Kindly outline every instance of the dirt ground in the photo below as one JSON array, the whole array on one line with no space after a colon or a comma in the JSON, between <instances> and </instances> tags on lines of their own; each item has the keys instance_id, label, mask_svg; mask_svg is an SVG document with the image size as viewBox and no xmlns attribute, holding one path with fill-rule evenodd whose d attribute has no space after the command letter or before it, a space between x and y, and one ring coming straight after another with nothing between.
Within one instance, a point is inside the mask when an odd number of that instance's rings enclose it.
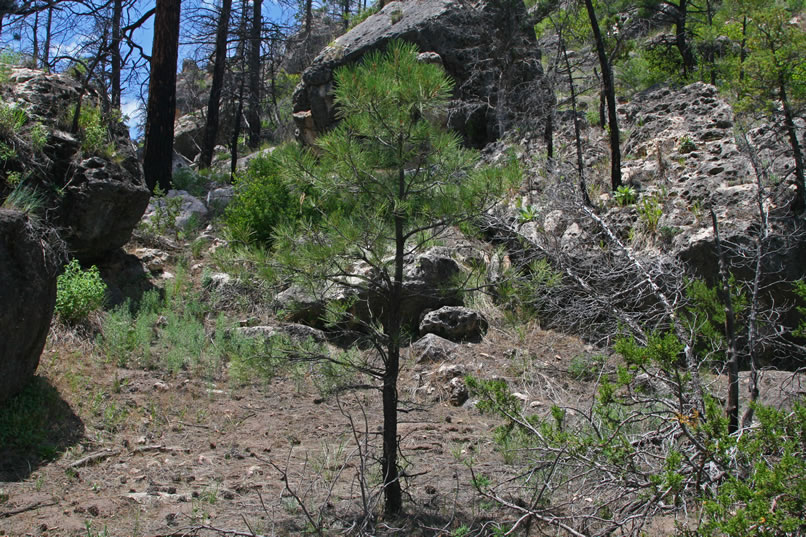
<instances>
[{"instance_id":1,"label":"dirt ground","mask_svg":"<svg viewBox=\"0 0 806 537\"><path fill-rule=\"evenodd\" d=\"M280 375L266 384L232 388L225 378L216 383L198 380L189 375L119 368L93 353L89 340L53 332L43 355L35 383L53 398L48 440L56 451L43 461L37 454L7 452L0 459L0 536L43 536L296 535L308 533L315 524L337 534L355 527L365 504L379 513L380 394L372 390L348 391L324 400L308 374ZM475 410L472 398L461 407L451 406L438 372L443 363L417 364L411 356L401 370L399 428L405 476L405 512L400 520L377 520L376 533L408 535L450 535L454 529L503 515L477 495L471 484L471 470L496 478L513 471L493 448L492 433L499 420ZM585 396L585 385L570 381L565 370L568 358L586 350L580 341L534 327L510 331L492 328L483 343L462 345L449 361L464 374L511 379L526 403L537 410L560 391L566 395Z\"/></svg>"}]
</instances>

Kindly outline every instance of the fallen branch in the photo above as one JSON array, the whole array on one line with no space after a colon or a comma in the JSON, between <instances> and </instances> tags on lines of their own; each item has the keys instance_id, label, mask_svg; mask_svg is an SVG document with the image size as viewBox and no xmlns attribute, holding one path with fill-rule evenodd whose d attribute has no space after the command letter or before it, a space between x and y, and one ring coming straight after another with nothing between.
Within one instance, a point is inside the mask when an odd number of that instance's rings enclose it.
<instances>
[{"instance_id":1,"label":"fallen branch","mask_svg":"<svg viewBox=\"0 0 806 537\"><path fill-rule=\"evenodd\" d=\"M188 448L180 447L171 447L163 445L149 445L136 448L132 451L133 454L137 454L151 452L155 451L164 452L174 452L189 453L192 451Z\"/></svg>"},{"instance_id":2,"label":"fallen branch","mask_svg":"<svg viewBox=\"0 0 806 537\"><path fill-rule=\"evenodd\" d=\"M88 455L70 464L68 468L77 468L89 465L119 454L120 454L120 450L105 450L97 452Z\"/></svg>"},{"instance_id":3,"label":"fallen branch","mask_svg":"<svg viewBox=\"0 0 806 537\"><path fill-rule=\"evenodd\" d=\"M168 533L155 534L149 537L186 537L197 534L201 531L211 531L216 532L220 535L224 536L239 537L266 537L264 536L250 531L246 532L238 530L226 529L208 525L198 525L194 526L187 526Z\"/></svg>"},{"instance_id":4,"label":"fallen branch","mask_svg":"<svg viewBox=\"0 0 806 537\"><path fill-rule=\"evenodd\" d=\"M43 507L53 506L59 503L55 501L44 503L40 501L25 507L13 510L0 513L0 518L6 518L29 511Z\"/></svg>"}]
</instances>

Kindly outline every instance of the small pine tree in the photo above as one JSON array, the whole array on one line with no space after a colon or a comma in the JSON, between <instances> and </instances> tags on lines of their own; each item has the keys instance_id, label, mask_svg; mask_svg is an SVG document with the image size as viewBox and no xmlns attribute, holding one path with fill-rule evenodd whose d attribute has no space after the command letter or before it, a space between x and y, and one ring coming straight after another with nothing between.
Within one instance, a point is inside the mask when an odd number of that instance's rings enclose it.
<instances>
[{"instance_id":1,"label":"small pine tree","mask_svg":"<svg viewBox=\"0 0 806 537\"><path fill-rule=\"evenodd\" d=\"M339 209L322 211L321 217L278 232L275 246L292 275L320 284L350 285L381 304L375 324L364 323L360 328L380 356L381 364L372 371L381 384L384 417L382 470L386 513L397 514L403 507L397 460L397 384L403 328L402 305L405 300L404 259L423 251L427 243L452 226L463 224L490 206L511 181L520 178L513 167L501 170L478 166L478 153L461 147L458 136L441 128L436 122L446 107L454 85L439 66L418 62L416 46L395 40L385 51L368 54L360 65L344 67L335 73L335 101L341 121L336 129L320 138L315 149L301 150L283 166L287 173L306 177L313 192L322 193L319 199L306 198L305 203Z\"/></svg>"}]
</instances>

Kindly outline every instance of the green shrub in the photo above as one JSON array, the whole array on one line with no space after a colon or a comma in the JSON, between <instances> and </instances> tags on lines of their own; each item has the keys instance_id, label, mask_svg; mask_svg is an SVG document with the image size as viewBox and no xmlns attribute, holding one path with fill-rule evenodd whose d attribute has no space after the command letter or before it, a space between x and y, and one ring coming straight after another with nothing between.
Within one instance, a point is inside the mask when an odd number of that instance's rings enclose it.
<instances>
[{"instance_id":1,"label":"green shrub","mask_svg":"<svg viewBox=\"0 0 806 537\"><path fill-rule=\"evenodd\" d=\"M216 182L224 183L228 183L228 174L219 174L213 173L208 170L197 172L188 167L181 167L174 172L172 176L172 184L174 189L179 190L184 190L193 196L200 197L206 195L211 185Z\"/></svg>"},{"instance_id":2,"label":"green shrub","mask_svg":"<svg viewBox=\"0 0 806 537\"><path fill-rule=\"evenodd\" d=\"M643 199L637 208L641 220L650 234L653 234L657 231L659 222L663 214L663 207L655 196L651 196Z\"/></svg>"},{"instance_id":3,"label":"green shrub","mask_svg":"<svg viewBox=\"0 0 806 537\"><path fill-rule=\"evenodd\" d=\"M253 159L245 173L235 181L235 196L225 212L226 223L233 239L242 243L268 245L272 244L274 231L278 226L292 224L302 218L312 218L317 214L311 203L311 189L298 184L291 184L283 177L282 156L284 151L281 147L270 156Z\"/></svg>"},{"instance_id":4,"label":"green shrub","mask_svg":"<svg viewBox=\"0 0 806 537\"><path fill-rule=\"evenodd\" d=\"M637 199L637 194L634 188L630 186L626 185L620 185L616 190L613 195L615 200L619 206L624 206L631 205L635 203Z\"/></svg>"},{"instance_id":5,"label":"green shrub","mask_svg":"<svg viewBox=\"0 0 806 537\"><path fill-rule=\"evenodd\" d=\"M102 154L106 156L111 156L114 152L114 146L109 139L109 131L100 109L90 106L82 106L79 118L79 127L82 134L81 149L86 152Z\"/></svg>"},{"instance_id":6,"label":"green shrub","mask_svg":"<svg viewBox=\"0 0 806 537\"><path fill-rule=\"evenodd\" d=\"M56 311L61 319L68 323L76 323L85 320L91 312L98 309L103 305L106 289L106 285L101 278L97 266L93 266L86 270L82 270L77 260L73 259L65 267L65 271L57 279L57 288Z\"/></svg>"},{"instance_id":7,"label":"green shrub","mask_svg":"<svg viewBox=\"0 0 806 537\"><path fill-rule=\"evenodd\" d=\"M727 476L714 495L705 501L706 523L700 528L699 536L758 537L806 534L806 521L803 516L806 511L806 408L802 400L789 411L759 406L755 408L759 425L749 430L735 441L735 458L738 470L735 474Z\"/></svg>"},{"instance_id":8,"label":"green shrub","mask_svg":"<svg viewBox=\"0 0 806 537\"><path fill-rule=\"evenodd\" d=\"M606 361L606 357L602 355L583 355L576 355L571 361L569 365L568 372L574 379L588 381L596 379Z\"/></svg>"},{"instance_id":9,"label":"green shrub","mask_svg":"<svg viewBox=\"0 0 806 537\"><path fill-rule=\"evenodd\" d=\"M8 136L13 136L19 133L19 130L24 126L28 119L26 111L14 105L0 104L0 134Z\"/></svg>"}]
</instances>

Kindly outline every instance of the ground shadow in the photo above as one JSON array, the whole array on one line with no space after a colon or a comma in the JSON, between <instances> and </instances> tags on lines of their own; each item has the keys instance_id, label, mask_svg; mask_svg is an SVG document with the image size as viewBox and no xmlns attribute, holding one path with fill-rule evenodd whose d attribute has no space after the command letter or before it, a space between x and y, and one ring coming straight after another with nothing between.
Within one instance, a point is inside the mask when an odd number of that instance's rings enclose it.
<instances>
[{"instance_id":1,"label":"ground shadow","mask_svg":"<svg viewBox=\"0 0 806 537\"><path fill-rule=\"evenodd\" d=\"M78 443L84 435L84 424L47 378L35 376L21 392L11 399L0 405L0 482L9 482L25 480L42 465L60 456L68 448Z\"/></svg>"},{"instance_id":2,"label":"ground shadow","mask_svg":"<svg viewBox=\"0 0 806 537\"><path fill-rule=\"evenodd\" d=\"M132 306L136 308L145 293L158 288L150 281L150 274L146 272L140 259L134 255L126 253L123 249L119 249L98 264L100 273L107 286L107 292L106 303L107 307L114 307L129 301Z\"/></svg>"}]
</instances>

